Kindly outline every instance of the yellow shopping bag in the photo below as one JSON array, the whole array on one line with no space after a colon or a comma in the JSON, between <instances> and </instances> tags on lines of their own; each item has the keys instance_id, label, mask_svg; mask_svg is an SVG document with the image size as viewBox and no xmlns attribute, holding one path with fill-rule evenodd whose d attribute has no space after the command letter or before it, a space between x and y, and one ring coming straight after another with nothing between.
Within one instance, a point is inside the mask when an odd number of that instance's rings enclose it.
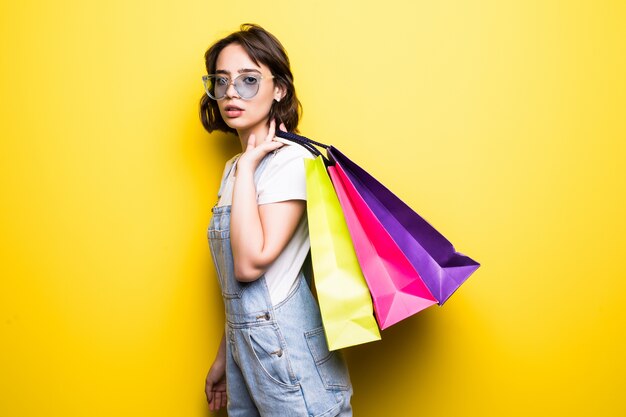
<instances>
[{"instance_id":1,"label":"yellow shopping bag","mask_svg":"<svg viewBox=\"0 0 626 417\"><path fill-rule=\"evenodd\" d=\"M307 198L307 213L311 246L311 257L318 300L329 349L334 350L381 339L377 323L374 318L372 301L368 287L361 271L347 226L339 201L329 177L322 156L313 159L305 159Z\"/></svg>"}]
</instances>

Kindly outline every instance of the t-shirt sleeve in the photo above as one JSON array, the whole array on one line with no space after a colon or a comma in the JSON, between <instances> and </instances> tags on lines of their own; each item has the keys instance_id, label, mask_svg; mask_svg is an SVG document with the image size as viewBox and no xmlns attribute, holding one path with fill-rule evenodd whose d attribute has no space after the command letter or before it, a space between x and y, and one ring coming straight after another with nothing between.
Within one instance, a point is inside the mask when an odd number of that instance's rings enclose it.
<instances>
[{"instance_id":1,"label":"t-shirt sleeve","mask_svg":"<svg viewBox=\"0 0 626 417\"><path fill-rule=\"evenodd\" d=\"M306 200L306 182L304 162L304 158L312 158L311 154L303 148L294 144L281 148L272 159L259 179L257 187L257 204L265 204L291 200Z\"/></svg>"}]
</instances>

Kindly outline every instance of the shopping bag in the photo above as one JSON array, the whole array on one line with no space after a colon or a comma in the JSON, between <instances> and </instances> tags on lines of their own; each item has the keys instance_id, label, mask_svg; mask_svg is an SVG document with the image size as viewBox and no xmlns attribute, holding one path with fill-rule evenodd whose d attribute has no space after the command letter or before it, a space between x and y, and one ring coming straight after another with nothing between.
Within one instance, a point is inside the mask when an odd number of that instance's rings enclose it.
<instances>
[{"instance_id":1,"label":"shopping bag","mask_svg":"<svg viewBox=\"0 0 626 417\"><path fill-rule=\"evenodd\" d=\"M380 334L374 315L370 293L360 268L341 207L329 178L322 156L312 159L305 159L307 199L307 214L311 247L311 257L314 274L314 280L321 314L329 349L333 350L381 339Z\"/></svg>"},{"instance_id":2,"label":"shopping bag","mask_svg":"<svg viewBox=\"0 0 626 417\"><path fill-rule=\"evenodd\" d=\"M365 203L371 210L411 263L440 305L444 303L480 265L472 259L456 251L451 243L433 227L394 194L363 169L331 145L327 150L329 156L336 164L340 166L362 197Z\"/></svg>"},{"instance_id":3,"label":"shopping bag","mask_svg":"<svg viewBox=\"0 0 626 417\"><path fill-rule=\"evenodd\" d=\"M357 257L371 294L378 323L382 330L428 307L437 303L417 272L354 187L339 164L327 168L340 203L351 235Z\"/></svg>"},{"instance_id":4,"label":"shopping bag","mask_svg":"<svg viewBox=\"0 0 626 417\"><path fill-rule=\"evenodd\" d=\"M419 274L431 293L441 305L459 288L481 264L456 251L451 243L433 227L388 189L360 167L335 148L289 132L277 131L276 135L291 142L298 143L317 155L322 155L314 146L318 146L326 149L330 160L327 165L339 164L373 213L396 243Z\"/></svg>"}]
</instances>

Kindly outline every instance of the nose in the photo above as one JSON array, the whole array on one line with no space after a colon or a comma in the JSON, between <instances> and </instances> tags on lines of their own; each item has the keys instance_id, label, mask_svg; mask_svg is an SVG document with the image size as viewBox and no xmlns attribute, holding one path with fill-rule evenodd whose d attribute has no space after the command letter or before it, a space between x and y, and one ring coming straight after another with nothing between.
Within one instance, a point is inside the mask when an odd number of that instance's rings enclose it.
<instances>
[{"instance_id":1,"label":"nose","mask_svg":"<svg viewBox=\"0 0 626 417\"><path fill-rule=\"evenodd\" d=\"M227 88L226 92L226 96L230 98L232 98L236 96L237 98L241 98L240 97L234 85L234 80L230 80L230 82Z\"/></svg>"}]
</instances>

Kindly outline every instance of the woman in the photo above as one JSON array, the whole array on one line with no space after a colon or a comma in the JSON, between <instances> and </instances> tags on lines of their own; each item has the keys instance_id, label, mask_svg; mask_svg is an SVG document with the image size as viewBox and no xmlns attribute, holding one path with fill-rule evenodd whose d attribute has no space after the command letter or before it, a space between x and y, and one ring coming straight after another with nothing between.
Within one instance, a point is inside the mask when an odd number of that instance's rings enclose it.
<instances>
[{"instance_id":1,"label":"woman","mask_svg":"<svg viewBox=\"0 0 626 417\"><path fill-rule=\"evenodd\" d=\"M352 389L347 369L340 353L328 351L318 307L302 270L310 248L305 210L306 189L303 158L312 156L299 145L285 146L274 138L276 124L286 131L297 131L300 109L286 52L275 37L257 25L245 24L236 32L215 43L205 54L207 75L203 77L206 93L200 103L201 121L208 131L218 130L234 133L239 137L243 152L227 162L208 231L210 247L220 282L225 308L225 331L215 359L207 375L205 390L211 411L227 405L229 416L352 416L350 401Z\"/></svg>"}]
</instances>

